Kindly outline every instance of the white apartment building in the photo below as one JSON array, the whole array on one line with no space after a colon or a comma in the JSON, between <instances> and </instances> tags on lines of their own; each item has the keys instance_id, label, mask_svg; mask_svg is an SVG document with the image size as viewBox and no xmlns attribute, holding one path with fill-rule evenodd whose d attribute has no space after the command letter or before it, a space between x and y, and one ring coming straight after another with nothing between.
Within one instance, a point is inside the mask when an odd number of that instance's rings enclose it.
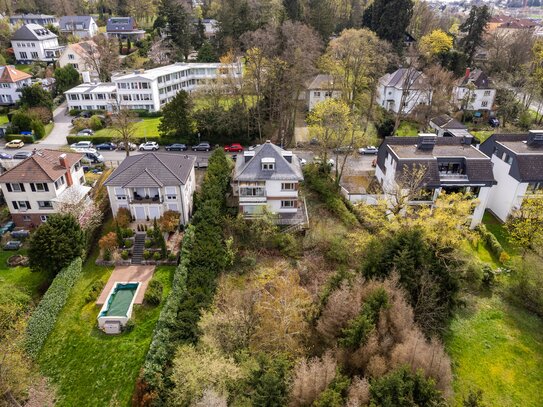
<instances>
[{"instance_id":1,"label":"white apartment building","mask_svg":"<svg viewBox=\"0 0 543 407\"><path fill-rule=\"evenodd\" d=\"M34 24L27 24L18 29L14 34L11 41L16 60L20 63L29 63L36 61L52 62L59 58L64 46L59 45L57 36L47 29L40 25Z\"/></svg>"},{"instance_id":2,"label":"white apartment building","mask_svg":"<svg viewBox=\"0 0 543 407\"><path fill-rule=\"evenodd\" d=\"M293 224L302 223L307 220L303 202L299 195L299 182L304 180L298 157L291 152L282 149L268 141L252 151L245 151L237 156L232 182L233 194L239 201L239 211L247 218L258 216L266 209L277 216L277 224Z\"/></svg>"},{"instance_id":3,"label":"white apartment building","mask_svg":"<svg viewBox=\"0 0 543 407\"><path fill-rule=\"evenodd\" d=\"M385 195L393 196L405 184L409 185L414 171L424 171L420 181L418 196L413 199L411 205L432 205L442 192L456 192L469 193L479 201L472 215L471 227L475 227L482 219L489 200L490 190L496 183L492 170L492 164L489 157L471 145L472 137L438 137L434 134L421 134L417 137L387 137L379 148L375 175L382 187Z\"/></svg>"},{"instance_id":4,"label":"white apartment building","mask_svg":"<svg viewBox=\"0 0 543 407\"><path fill-rule=\"evenodd\" d=\"M105 110L112 111L116 105L116 101L108 105L103 103L104 99L101 95L105 89L123 106L132 109L144 109L151 112L160 111L165 104L172 100L175 95L181 90L191 92L204 86L218 77L227 75L240 76L241 72L237 65L226 66L219 63L177 63L166 66L147 70L137 70L129 74L117 74L112 77L112 83L106 83L90 85L86 84L80 85L66 92L68 105L70 109L90 108L85 106L106 106ZM90 86L94 86L99 89L89 92Z\"/></svg>"},{"instance_id":5,"label":"white apartment building","mask_svg":"<svg viewBox=\"0 0 543 407\"><path fill-rule=\"evenodd\" d=\"M21 95L20 93L20 89L25 86L30 86L32 82L32 77L31 75L16 69L13 65L0 67L0 105L12 105L19 101Z\"/></svg>"},{"instance_id":6,"label":"white apartment building","mask_svg":"<svg viewBox=\"0 0 543 407\"><path fill-rule=\"evenodd\" d=\"M180 220L181 224L187 224L192 214L193 204L193 195L196 183L194 165L196 157L194 156L152 152L128 157L117 167L104 184L107 188L112 211L115 217L120 207L129 209L133 218L141 221L158 219L167 211L175 211L180 213Z\"/></svg>"},{"instance_id":7,"label":"white apartment building","mask_svg":"<svg viewBox=\"0 0 543 407\"><path fill-rule=\"evenodd\" d=\"M97 110L112 111L116 104L116 86L111 83L83 83L65 92L65 94L69 110L75 109L80 110Z\"/></svg>"},{"instance_id":8,"label":"white apartment building","mask_svg":"<svg viewBox=\"0 0 543 407\"><path fill-rule=\"evenodd\" d=\"M379 79L377 97L377 103L382 107L389 111L397 113L400 111L404 114L411 114L417 106L429 104L432 98L433 92L429 85L426 77L423 73L412 68L400 68L394 72L385 75Z\"/></svg>"},{"instance_id":9,"label":"white apartment building","mask_svg":"<svg viewBox=\"0 0 543 407\"><path fill-rule=\"evenodd\" d=\"M493 165L493 171L497 184L492 187L487 207L498 218L502 221L506 221L512 211L521 207L524 198L529 197L543 198L543 130L534 130L526 134L494 134L481 144L480 150L490 157Z\"/></svg>"},{"instance_id":10,"label":"white apartment building","mask_svg":"<svg viewBox=\"0 0 543 407\"><path fill-rule=\"evenodd\" d=\"M471 111L488 111L492 110L494 103L497 90L492 87L491 82L486 74L481 69L476 69L472 71L468 68L464 77L459 80L453 90L453 101L458 109L465 109Z\"/></svg>"},{"instance_id":11,"label":"white apartment building","mask_svg":"<svg viewBox=\"0 0 543 407\"><path fill-rule=\"evenodd\" d=\"M86 186L84 173L81 161L83 154L73 153L65 153L53 150L38 150L30 157L0 175L0 186L12 218L16 225L27 228L37 226L46 221L48 216L57 212L56 203L64 201L73 202L74 196L84 200L91 188Z\"/></svg>"}]
</instances>

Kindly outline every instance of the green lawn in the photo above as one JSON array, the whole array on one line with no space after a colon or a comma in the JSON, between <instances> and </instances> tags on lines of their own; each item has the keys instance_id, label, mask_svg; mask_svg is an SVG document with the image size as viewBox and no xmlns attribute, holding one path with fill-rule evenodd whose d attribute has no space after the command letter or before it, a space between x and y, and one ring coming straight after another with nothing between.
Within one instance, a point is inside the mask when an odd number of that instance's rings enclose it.
<instances>
[{"instance_id":1,"label":"green lawn","mask_svg":"<svg viewBox=\"0 0 543 407\"><path fill-rule=\"evenodd\" d=\"M493 130L473 130L475 131L470 131L471 134L479 139L481 143L483 142L489 137L497 131Z\"/></svg>"},{"instance_id":2,"label":"green lawn","mask_svg":"<svg viewBox=\"0 0 543 407\"><path fill-rule=\"evenodd\" d=\"M85 264L83 277L76 283L66 305L60 314L53 332L48 339L38 359L39 364L44 374L52 379L57 386L59 399L57 406L106 406L110 405L129 406L137 377L151 340L153 331L165 298L170 290L174 267L157 267L154 278L160 280L164 287L164 294L162 303L159 307L135 306L133 313L135 320L134 331L116 336L105 335L96 328L99 309L93 302L87 303L85 299L93 283L98 280L106 282L113 269L94 265L95 255Z\"/></svg>"},{"instance_id":3,"label":"green lawn","mask_svg":"<svg viewBox=\"0 0 543 407\"><path fill-rule=\"evenodd\" d=\"M0 115L0 125L3 124L5 124L9 122L7 115Z\"/></svg>"},{"instance_id":4,"label":"green lawn","mask_svg":"<svg viewBox=\"0 0 543 407\"><path fill-rule=\"evenodd\" d=\"M0 285L3 289L6 286L12 287L28 294L37 302L43 293L41 291L47 289L48 279L47 274L34 272L33 274L28 267L16 267L14 268L8 267L6 262L9 257L15 254L25 254L25 250L18 252L0 250Z\"/></svg>"},{"instance_id":5,"label":"green lawn","mask_svg":"<svg viewBox=\"0 0 543 407\"><path fill-rule=\"evenodd\" d=\"M508 239L508 233L501 222L493 215L487 211L483 217L483 222L488 230L493 233L496 238L500 243L504 249L508 254L513 255L518 254L518 249L511 245Z\"/></svg>"},{"instance_id":6,"label":"green lawn","mask_svg":"<svg viewBox=\"0 0 543 407\"><path fill-rule=\"evenodd\" d=\"M158 128L161 118L144 118L135 124L135 137L142 138L150 136L159 136ZM94 136L105 136L118 137L118 135L115 131L110 128L106 128L95 132Z\"/></svg>"},{"instance_id":7,"label":"green lawn","mask_svg":"<svg viewBox=\"0 0 543 407\"><path fill-rule=\"evenodd\" d=\"M419 127L418 123L407 121L402 121L399 126L397 130L395 135L398 136L408 137L413 136L417 136L419 132Z\"/></svg>"},{"instance_id":8,"label":"green lawn","mask_svg":"<svg viewBox=\"0 0 543 407\"><path fill-rule=\"evenodd\" d=\"M29 73L31 73L30 72L32 68L32 64L16 64L15 67L17 69L24 72Z\"/></svg>"},{"instance_id":9,"label":"green lawn","mask_svg":"<svg viewBox=\"0 0 543 407\"><path fill-rule=\"evenodd\" d=\"M453 369L455 377L454 385L456 406L462 406L462 400L470 389L478 388L483 391L485 405L496 407L516 406L531 407L541 406L541 388L543 384L543 322L536 316L506 303L497 295L490 297L472 297L468 303L474 302L464 310L458 313L451 325L451 331L446 340L446 347L453 361Z\"/></svg>"}]
</instances>

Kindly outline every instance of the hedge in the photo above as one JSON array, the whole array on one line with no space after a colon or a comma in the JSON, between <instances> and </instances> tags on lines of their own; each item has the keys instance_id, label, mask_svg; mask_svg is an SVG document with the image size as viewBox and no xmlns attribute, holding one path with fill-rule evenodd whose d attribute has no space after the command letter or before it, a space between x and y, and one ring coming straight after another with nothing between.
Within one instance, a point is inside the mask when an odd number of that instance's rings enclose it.
<instances>
[{"instance_id":1,"label":"hedge","mask_svg":"<svg viewBox=\"0 0 543 407\"><path fill-rule=\"evenodd\" d=\"M92 115L103 115L107 112L104 110L89 110L83 109L85 110L77 109L72 109L69 111L69 115L74 116L75 116L84 111L88 111L92 113Z\"/></svg>"},{"instance_id":2,"label":"hedge","mask_svg":"<svg viewBox=\"0 0 543 407\"><path fill-rule=\"evenodd\" d=\"M487 248L495 257L501 261L502 255L505 251L502 246L493 233L489 232L485 225L481 224L478 227L479 232Z\"/></svg>"},{"instance_id":3,"label":"hedge","mask_svg":"<svg viewBox=\"0 0 543 407\"><path fill-rule=\"evenodd\" d=\"M66 136L68 144L76 143L80 141L91 141L95 145L107 142L115 142L119 140L119 137L111 136ZM166 142L159 136L149 136L144 138L137 138L135 142L153 141L162 144Z\"/></svg>"},{"instance_id":4,"label":"hedge","mask_svg":"<svg viewBox=\"0 0 543 407\"><path fill-rule=\"evenodd\" d=\"M77 258L68 266L59 272L55 278L30 318L27 326L24 346L29 356L34 359L37 357L47 338L53 329L58 316L66 302L70 293L71 289L82 273L82 262L81 258Z\"/></svg>"},{"instance_id":5,"label":"hedge","mask_svg":"<svg viewBox=\"0 0 543 407\"><path fill-rule=\"evenodd\" d=\"M18 140L22 140L25 144L30 144L34 143L35 139L33 135L32 135L11 134L5 136L6 141Z\"/></svg>"}]
</instances>

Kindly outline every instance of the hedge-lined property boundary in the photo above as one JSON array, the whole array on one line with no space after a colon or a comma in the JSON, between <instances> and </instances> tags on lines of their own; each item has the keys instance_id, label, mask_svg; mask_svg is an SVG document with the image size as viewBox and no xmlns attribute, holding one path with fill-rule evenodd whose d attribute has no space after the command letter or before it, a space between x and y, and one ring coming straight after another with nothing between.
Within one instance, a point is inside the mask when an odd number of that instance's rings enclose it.
<instances>
[{"instance_id":1,"label":"hedge-lined property boundary","mask_svg":"<svg viewBox=\"0 0 543 407\"><path fill-rule=\"evenodd\" d=\"M65 304L71 291L71 289L82 273L82 262L81 258L76 258L71 264L59 272L55 278L30 318L26 331L25 348L30 357L36 358L44 344L47 338L53 329L58 316Z\"/></svg>"},{"instance_id":2,"label":"hedge-lined property boundary","mask_svg":"<svg viewBox=\"0 0 543 407\"><path fill-rule=\"evenodd\" d=\"M506 252L498 240L494 235L494 234L489 231L484 224L480 224L477 228L482 238L488 249L495 257L501 261L502 254Z\"/></svg>"}]
</instances>

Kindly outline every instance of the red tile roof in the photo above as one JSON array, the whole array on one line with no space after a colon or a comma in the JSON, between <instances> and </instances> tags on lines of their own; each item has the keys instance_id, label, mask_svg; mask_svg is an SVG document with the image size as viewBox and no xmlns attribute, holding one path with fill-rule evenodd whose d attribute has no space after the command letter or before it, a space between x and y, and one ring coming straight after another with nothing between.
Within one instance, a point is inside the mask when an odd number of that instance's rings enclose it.
<instances>
[{"instance_id":1,"label":"red tile roof","mask_svg":"<svg viewBox=\"0 0 543 407\"><path fill-rule=\"evenodd\" d=\"M2 71L0 75L0 83L15 83L22 80L32 78L32 75L24 72L17 69L12 65L8 65L0 68Z\"/></svg>"}]
</instances>

